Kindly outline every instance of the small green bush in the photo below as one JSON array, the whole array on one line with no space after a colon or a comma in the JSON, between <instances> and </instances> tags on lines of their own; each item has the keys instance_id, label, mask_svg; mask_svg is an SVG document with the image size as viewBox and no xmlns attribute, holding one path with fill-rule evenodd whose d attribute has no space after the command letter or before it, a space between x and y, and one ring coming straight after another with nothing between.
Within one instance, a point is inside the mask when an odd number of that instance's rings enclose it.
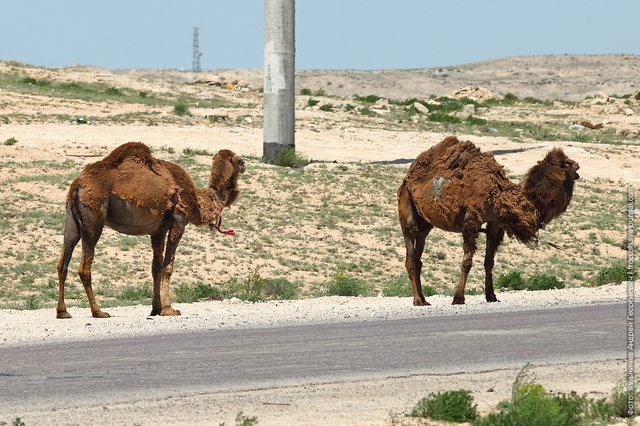
<instances>
[{"instance_id":1,"label":"small green bush","mask_svg":"<svg viewBox=\"0 0 640 426\"><path fill-rule=\"evenodd\" d=\"M309 160L306 159L298 154L297 153L294 147L286 147L280 151L273 160L273 164L283 167L296 168L302 167L309 164Z\"/></svg>"},{"instance_id":2,"label":"small green bush","mask_svg":"<svg viewBox=\"0 0 640 426\"><path fill-rule=\"evenodd\" d=\"M413 417L420 417L454 422L458 423L472 421L478 419L477 404L473 404L473 397L469 391L462 390L460 391L454 391L440 392L436 394L432 393L427 397L419 401L410 414Z\"/></svg>"},{"instance_id":3,"label":"small green bush","mask_svg":"<svg viewBox=\"0 0 640 426\"><path fill-rule=\"evenodd\" d=\"M543 386L535 382L535 377L530 370L531 365L527 364L517 374L512 387L512 397L510 401L504 401L499 404L500 410L474 422L474 426L508 426L512 425L531 426L573 426L599 424L605 424L611 417L612 407L604 400L593 401L574 392L567 395L550 396Z\"/></svg>"},{"instance_id":4,"label":"small green bush","mask_svg":"<svg viewBox=\"0 0 640 426\"><path fill-rule=\"evenodd\" d=\"M497 288L504 288L516 290L521 290L525 288L525 281L522 274L519 270L513 270L505 275L501 274L496 281L495 286Z\"/></svg>"},{"instance_id":5,"label":"small green bush","mask_svg":"<svg viewBox=\"0 0 640 426\"><path fill-rule=\"evenodd\" d=\"M626 418L630 418L628 400L627 382L626 378L624 378L618 382L612 391L611 396L611 405L613 414L619 417ZM634 414L638 415L640 413L637 408L640 400L640 379L635 379L635 388L634 399L635 405L634 410Z\"/></svg>"},{"instance_id":6,"label":"small green bush","mask_svg":"<svg viewBox=\"0 0 640 426\"><path fill-rule=\"evenodd\" d=\"M381 97L376 95L372 95L364 96L355 95L353 98L354 100L365 103L372 104L378 101Z\"/></svg>"},{"instance_id":7,"label":"small green bush","mask_svg":"<svg viewBox=\"0 0 640 426\"><path fill-rule=\"evenodd\" d=\"M596 275L593 279L593 285L599 286L611 283L619 283L627 280L627 266L624 261L619 260L615 260L611 266L601 269Z\"/></svg>"},{"instance_id":8,"label":"small green bush","mask_svg":"<svg viewBox=\"0 0 640 426\"><path fill-rule=\"evenodd\" d=\"M26 298L25 303L25 309L30 310L35 310L40 308L40 300L35 295L31 295Z\"/></svg>"},{"instance_id":9,"label":"small green bush","mask_svg":"<svg viewBox=\"0 0 640 426\"><path fill-rule=\"evenodd\" d=\"M112 96L120 96L123 94L121 90L119 88L115 87L109 87L105 90L105 94Z\"/></svg>"},{"instance_id":10,"label":"small green bush","mask_svg":"<svg viewBox=\"0 0 640 426\"><path fill-rule=\"evenodd\" d=\"M370 109L371 108L365 107L360 110L360 114L362 115L369 116L375 116L378 114Z\"/></svg>"},{"instance_id":11,"label":"small green bush","mask_svg":"<svg viewBox=\"0 0 640 426\"><path fill-rule=\"evenodd\" d=\"M264 280L257 271L253 271L245 280L240 281L238 287L241 293L237 296L243 300L256 301L262 300L264 299L262 294L265 284Z\"/></svg>"},{"instance_id":12,"label":"small green bush","mask_svg":"<svg viewBox=\"0 0 640 426\"><path fill-rule=\"evenodd\" d=\"M175 103L174 108L174 114L178 115L179 116L186 116L191 115L188 104L185 100L179 100Z\"/></svg>"},{"instance_id":13,"label":"small green bush","mask_svg":"<svg viewBox=\"0 0 640 426\"><path fill-rule=\"evenodd\" d=\"M328 104L324 104L319 108L321 111L330 112L334 109L333 105L329 103Z\"/></svg>"},{"instance_id":14,"label":"small green bush","mask_svg":"<svg viewBox=\"0 0 640 426\"><path fill-rule=\"evenodd\" d=\"M119 299L131 301L140 301L152 298L153 294L151 289L149 285L144 285L140 287L126 287L120 292Z\"/></svg>"},{"instance_id":15,"label":"small green bush","mask_svg":"<svg viewBox=\"0 0 640 426\"><path fill-rule=\"evenodd\" d=\"M458 124L462 123L462 120L459 118L440 111L436 111L428 114L428 120L430 121L443 123Z\"/></svg>"},{"instance_id":16,"label":"small green bush","mask_svg":"<svg viewBox=\"0 0 640 426\"><path fill-rule=\"evenodd\" d=\"M300 95L307 96L311 96L312 94L312 93L311 89L306 88L302 88L300 91Z\"/></svg>"},{"instance_id":17,"label":"small green bush","mask_svg":"<svg viewBox=\"0 0 640 426\"><path fill-rule=\"evenodd\" d=\"M307 106L310 107L316 106L319 102L320 101L315 99L311 98L307 101Z\"/></svg>"},{"instance_id":18,"label":"small green bush","mask_svg":"<svg viewBox=\"0 0 640 426\"><path fill-rule=\"evenodd\" d=\"M555 276L546 274L538 274L528 279L526 283L526 288L529 290L539 290L560 289L565 287L565 284L557 279Z\"/></svg>"},{"instance_id":19,"label":"small green bush","mask_svg":"<svg viewBox=\"0 0 640 426\"><path fill-rule=\"evenodd\" d=\"M18 142L16 138L14 137L9 137L11 138L6 139L3 144L7 146L11 146L14 145Z\"/></svg>"},{"instance_id":20,"label":"small green bush","mask_svg":"<svg viewBox=\"0 0 640 426\"><path fill-rule=\"evenodd\" d=\"M283 278L264 278L264 292L268 298L271 298L281 300L292 300L297 299L300 291L300 286L297 284Z\"/></svg>"},{"instance_id":21,"label":"small green bush","mask_svg":"<svg viewBox=\"0 0 640 426\"><path fill-rule=\"evenodd\" d=\"M370 287L363 281L357 278L352 277L345 273L337 272L327 284L327 294L333 296L360 296L369 294L371 291Z\"/></svg>"},{"instance_id":22,"label":"small green bush","mask_svg":"<svg viewBox=\"0 0 640 426\"><path fill-rule=\"evenodd\" d=\"M217 300L221 300L224 298L220 288L202 282L198 282L193 286L189 286L185 284L182 284L174 290L174 297L176 302L181 303L192 303L202 299Z\"/></svg>"}]
</instances>

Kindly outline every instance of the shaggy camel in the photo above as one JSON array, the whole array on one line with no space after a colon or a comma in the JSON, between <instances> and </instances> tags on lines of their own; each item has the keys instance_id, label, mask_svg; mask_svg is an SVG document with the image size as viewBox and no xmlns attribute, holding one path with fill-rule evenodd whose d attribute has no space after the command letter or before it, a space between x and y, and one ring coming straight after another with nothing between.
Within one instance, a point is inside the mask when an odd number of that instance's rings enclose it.
<instances>
[{"instance_id":1,"label":"shaggy camel","mask_svg":"<svg viewBox=\"0 0 640 426\"><path fill-rule=\"evenodd\" d=\"M575 180L579 179L577 172L579 165L567 157L561 149L553 149L540 161L528 171L522 184L518 185L508 179L502 166L497 163L492 155L480 151L473 143L460 141L451 135L430 149L420 154L412 164L398 191L399 218L406 246L406 259L405 264L413 289L413 304L417 306L429 305L423 295L420 278L425 239L433 227L452 232L462 233L464 254L459 281L454 291L453 304L465 304L464 290L476 248L476 239L480 232L486 233L485 275L485 297L488 302L496 302L492 272L496 250L503 240L505 232L523 243L537 242L537 231L565 211L572 197Z\"/></svg>"},{"instance_id":2,"label":"shaggy camel","mask_svg":"<svg viewBox=\"0 0 640 426\"><path fill-rule=\"evenodd\" d=\"M95 300L91 282L91 267L94 257L94 250L105 225L121 233L132 235L150 235L153 251L152 271L153 285L152 315L180 315L179 311L170 306L169 283L172 272L175 252L187 224L192 223L197 226L207 225L223 233L233 233L220 229L222 209L231 205L239 194L237 179L239 174L245 171L244 161L230 150L220 150L213 158L208 188L196 188L188 174L178 165L154 158L146 144L131 142L120 146L102 160L87 166L71 184L67 197L63 248L57 266L59 282L57 318L71 318L64 303L64 286L72 253L77 243L82 239L82 255L78 272L87 295L93 317L108 318L109 314L100 310Z\"/></svg>"}]
</instances>

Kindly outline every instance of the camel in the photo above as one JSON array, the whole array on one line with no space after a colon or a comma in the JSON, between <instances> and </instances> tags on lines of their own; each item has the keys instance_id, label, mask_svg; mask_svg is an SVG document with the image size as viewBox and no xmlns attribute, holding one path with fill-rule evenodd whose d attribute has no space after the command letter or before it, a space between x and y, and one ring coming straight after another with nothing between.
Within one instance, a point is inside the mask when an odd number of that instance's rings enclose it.
<instances>
[{"instance_id":1,"label":"camel","mask_svg":"<svg viewBox=\"0 0 640 426\"><path fill-rule=\"evenodd\" d=\"M579 179L577 172L579 165L567 157L561 149L555 148L527 172L523 182L519 185L512 182L507 178L504 168L496 162L492 155L481 152L471 141L459 141L455 136L449 136L430 149L420 154L412 164L397 193L399 217L406 248L406 267L412 287L414 305L419 306L429 305L422 292L421 281L422 257L426 238L433 227L452 232L462 233L464 254L459 281L454 291L453 304L465 304L464 292L474 253L477 249L476 240L480 232L486 233L485 276L485 297L488 302L498 302L494 292L492 271L496 252L505 234L524 243L537 243L538 230L566 211L572 197L575 180Z\"/></svg>"},{"instance_id":2,"label":"camel","mask_svg":"<svg viewBox=\"0 0 640 426\"><path fill-rule=\"evenodd\" d=\"M239 195L238 176L246 170L243 159L229 150L220 150L213 157L208 188L197 188L186 172L177 164L154 158L146 145L138 142L131 142L119 146L102 160L86 166L77 178L71 183L67 197L63 247L57 265L59 283L57 319L71 318L64 301L64 286L72 253L77 243L82 240L82 255L78 271L82 283L85 289L93 318L109 318L109 314L100 310L96 302L92 288L91 271L95 248L105 225L118 232L130 235L150 235L153 250L152 271L153 284L152 315L171 316L180 315L180 311L172 308L170 303L169 284L176 250L187 225L191 223L197 226L207 225L223 233L230 234L234 231L220 229L223 208L231 205Z\"/></svg>"}]
</instances>

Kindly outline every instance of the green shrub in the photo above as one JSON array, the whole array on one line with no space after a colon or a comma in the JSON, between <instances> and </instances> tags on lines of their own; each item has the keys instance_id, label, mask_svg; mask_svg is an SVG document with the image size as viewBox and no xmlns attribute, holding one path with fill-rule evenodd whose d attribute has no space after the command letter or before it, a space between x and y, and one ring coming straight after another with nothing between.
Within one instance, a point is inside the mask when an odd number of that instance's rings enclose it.
<instances>
[{"instance_id":1,"label":"green shrub","mask_svg":"<svg viewBox=\"0 0 640 426\"><path fill-rule=\"evenodd\" d=\"M460 390L462 391L454 391L440 392L436 394L432 393L427 397L419 401L410 414L413 417L421 417L439 420L449 421L458 423L472 421L478 419L477 404L473 404L473 397L469 391Z\"/></svg>"},{"instance_id":2,"label":"green shrub","mask_svg":"<svg viewBox=\"0 0 640 426\"><path fill-rule=\"evenodd\" d=\"M370 116L375 116L378 114L370 109L371 108L366 107L360 110L361 115Z\"/></svg>"},{"instance_id":3,"label":"green shrub","mask_svg":"<svg viewBox=\"0 0 640 426\"><path fill-rule=\"evenodd\" d=\"M497 288L504 288L516 290L521 290L525 288L525 281L522 274L519 270L513 270L505 275L501 274L496 281L495 286Z\"/></svg>"},{"instance_id":4,"label":"green shrub","mask_svg":"<svg viewBox=\"0 0 640 426\"><path fill-rule=\"evenodd\" d=\"M611 405L613 414L619 417L626 418L630 418L628 400L627 381L626 376L616 384L611 394ZM635 379L634 401L635 403L634 411L635 415L640 414L637 409L638 405L638 401L640 401L640 379Z\"/></svg>"},{"instance_id":5,"label":"green shrub","mask_svg":"<svg viewBox=\"0 0 640 426\"><path fill-rule=\"evenodd\" d=\"M440 111L436 111L428 114L428 120L430 121L443 123L458 124L463 121L459 118Z\"/></svg>"},{"instance_id":6,"label":"green shrub","mask_svg":"<svg viewBox=\"0 0 640 426\"><path fill-rule=\"evenodd\" d=\"M320 101L315 99L311 98L307 101L307 106L310 107L316 106L319 102Z\"/></svg>"},{"instance_id":7,"label":"green shrub","mask_svg":"<svg viewBox=\"0 0 640 426\"><path fill-rule=\"evenodd\" d=\"M134 301L141 301L152 298L153 294L151 289L149 285L144 285L140 287L133 287L129 286L122 289L118 298L123 300Z\"/></svg>"},{"instance_id":8,"label":"green shrub","mask_svg":"<svg viewBox=\"0 0 640 426\"><path fill-rule=\"evenodd\" d=\"M357 278L352 277L345 273L337 272L327 284L327 294L333 296L357 296L370 294L371 290L370 287L363 281Z\"/></svg>"},{"instance_id":9,"label":"green shrub","mask_svg":"<svg viewBox=\"0 0 640 426\"><path fill-rule=\"evenodd\" d=\"M6 139L3 144L7 146L11 146L14 145L18 142L16 138L14 137L9 137L11 138Z\"/></svg>"},{"instance_id":10,"label":"green shrub","mask_svg":"<svg viewBox=\"0 0 640 426\"><path fill-rule=\"evenodd\" d=\"M25 309L30 310L35 310L40 308L40 300L34 295L29 295L25 300Z\"/></svg>"},{"instance_id":11,"label":"green shrub","mask_svg":"<svg viewBox=\"0 0 640 426\"><path fill-rule=\"evenodd\" d=\"M353 99L357 101L365 103L372 104L378 101L381 97L376 95L372 95L364 96L354 95Z\"/></svg>"},{"instance_id":12,"label":"green shrub","mask_svg":"<svg viewBox=\"0 0 640 426\"><path fill-rule=\"evenodd\" d=\"M319 108L321 111L330 112L334 109L333 105L329 103L328 104L324 104Z\"/></svg>"},{"instance_id":13,"label":"green shrub","mask_svg":"<svg viewBox=\"0 0 640 426\"><path fill-rule=\"evenodd\" d=\"M565 284L552 275L542 274L538 274L528 279L526 283L526 288L529 290L542 290L557 289L564 288Z\"/></svg>"},{"instance_id":14,"label":"green shrub","mask_svg":"<svg viewBox=\"0 0 640 426\"><path fill-rule=\"evenodd\" d=\"M185 100L179 100L175 103L174 108L174 114L178 115L179 116L184 116L191 115L188 104Z\"/></svg>"},{"instance_id":15,"label":"green shrub","mask_svg":"<svg viewBox=\"0 0 640 426\"><path fill-rule=\"evenodd\" d=\"M181 303L192 303L202 299L217 300L221 300L224 298L220 288L202 282L198 282L193 286L189 286L185 284L182 284L174 290L174 297L176 302Z\"/></svg>"},{"instance_id":16,"label":"green shrub","mask_svg":"<svg viewBox=\"0 0 640 426\"><path fill-rule=\"evenodd\" d=\"M593 285L599 286L611 283L619 283L627 280L627 267L626 263L621 260L615 260L611 266L601 269L596 275L593 279Z\"/></svg>"},{"instance_id":17,"label":"green shrub","mask_svg":"<svg viewBox=\"0 0 640 426\"><path fill-rule=\"evenodd\" d=\"M248 277L241 281L238 281L236 286L238 293L236 296L244 300L253 301L258 301L264 299L263 295L263 291L265 284L264 280L257 271L253 271Z\"/></svg>"},{"instance_id":18,"label":"green shrub","mask_svg":"<svg viewBox=\"0 0 640 426\"><path fill-rule=\"evenodd\" d=\"M306 159L298 154L297 153L294 147L286 147L279 152L277 154L273 160L273 164L284 167L295 168L302 167L309 164L309 160Z\"/></svg>"},{"instance_id":19,"label":"green shrub","mask_svg":"<svg viewBox=\"0 0 640 426\"><path fill-rule=\"evenodd\" d=\"M297 284L283 278L264 278L264 292L268 298L271 298L281 300L290 300L297 299L300 291L300 286Z\"/></svg>"},{"instance_id":20,"label":"green shrub","mask_svg":"<svg viewBox=\"0 0 640 426\"><path fill-rule=\"evenodd\" d=\"M512 425L531 426L576 426L590 424L602 424L610 418L612 410L609 404L602 400L593 401L574 392L567 395L550 396L543 386L535 382L535 376L530 372L531 365L527 364L517 374L512 387L512 397L510 401L504 401L499 404L500 410L474 422L474 426L508 426Z\"/></svg>"},{"instance_id":21,"label":"green shrub","mask_svg":"<svg viewBox=\"0 0 640 426\"><path fill-rule=\"evenodd\" d=\"M109 87L105 90L105 94L112 96L120 96L123 94L121 90L119 88L115 87Z\"/></svg>"},{"instance_id":22,"label":"green shrub","mask_svg":"<svg viewBox=\"0 0 640 426\"><path fill-rule=\"evenodd\" d=\"M302 88L300 91L300 95L309 96L313 95L312 94L312 91L310 89L306 88Z\"/></svg>"}]
</instances>

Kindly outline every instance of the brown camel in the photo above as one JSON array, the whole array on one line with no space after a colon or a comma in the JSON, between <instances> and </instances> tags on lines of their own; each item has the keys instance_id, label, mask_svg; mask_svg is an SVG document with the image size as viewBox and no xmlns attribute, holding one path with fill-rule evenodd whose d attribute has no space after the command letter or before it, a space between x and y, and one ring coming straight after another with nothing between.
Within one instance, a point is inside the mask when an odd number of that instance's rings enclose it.
<instances>
[{"instance_id":1,"label":"brown camel","mask_svg":"<svg viewBox=\"0 0 640 426\"><path fill-rule=\"evenodd\" d=\"M244 161L230 150L220 150L213 158L208 188L198 189L186 172L176 164L154 158L146 144L131 142L120 146L102 160L87 166L71 184L67 197L66 207L67 211L62 251L57 265L59 284L57 318L71 318L64 303L64 286L72 253L77 243L82 239L82 255L78 272L86 292L93 317L108 318L109 314L100 310L95 300L91 282L91 267L94 257L94 250L105 225L121 233L132 235L150 235L153 251L152 271L153 281L153 298L151 315L181 315L170 306L169 285L176 250L187 224L192 223L197 226L207 225L224 233L233 232L220 230L222 209L231 205L239 195L237 177L245 171Z\"/></svg>"},{"instance_id":2,"label":"brown camel","mask_svg":"<svg viewBox=\"0 0 640 426\"><path fill-rule=\"evenodd\" d=\"M518 185L508 179L502 166L497 163L492 155L480 151L473 143L460 141L451 135L430 149L420 154L412 164L398 191L399 218L406 246L406 259L405 264L413 289L413 304L417 306L429 305L423 295L420 278L425 239L433 227L452 232L462 233L464 254L459 281L454 291L453 304L465 304L464 290L476 248L476 239L480 232L486 233L485 275L485 297L488 302L496 302L492 272L496 250L503 240L505 232L523 243L537 242L537 231L565 211L571 199L579 165L567 157L561 149L553 149L540 161L528 171L522 184Z\"/></svg>"}]
</instances>

